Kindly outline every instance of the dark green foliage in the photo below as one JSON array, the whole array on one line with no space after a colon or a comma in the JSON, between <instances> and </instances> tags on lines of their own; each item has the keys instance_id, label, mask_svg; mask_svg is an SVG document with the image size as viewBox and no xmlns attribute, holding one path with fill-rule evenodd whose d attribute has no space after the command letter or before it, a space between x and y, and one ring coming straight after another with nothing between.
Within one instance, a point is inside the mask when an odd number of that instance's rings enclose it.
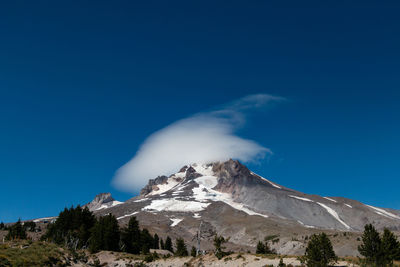
<instances>
[{"instance_id":1,"label":"dark green foliage","mask_svg":"<svg viewBox=\"0 0 400 267\"><path fill-rule=\"evenodd\" d=\"M153 241L153 247L151 248L155 249L159 249L159 236L156 234L154 234Z\"/></svg>"},{"instance_id":2,"label":"dark green foliage","mask_svg":"<svg viewBox=\"0 0 400 267\"><path fill-rule=\"evenodd\" d=\"M382 236L382 240L381 247L383 251L383 254L385 258L384 262L390 265L393 263L393 260L399 260L400 258L400 244L396 237L391 231L386 228L385 228Z\"/></svg>"},{"instance_id":3,"label":"dark green foliage","mask_svg":"<svg viewBox=\"0 0 400 267\"><path fill-rule=\"evenodd\" d=\"M121 239L124 249L124 251L130 253L135 254L140 254L141 244L140 240L141 236L141 232L139 226L139 224L136 218L137 217L131 217L128 224L127 228L122 229L121 234Z\"/></svg>"},{"instance_id":4,"label":"dark green foliage","mask_svg":"<svg viewBox=\"0 0 400 267\"><path fill-rule=\"evenodd\" d=\"M358 250L361 255L365 257L365 260L367 264L375 264L377 265L382 264L383 259L382 250L382 245L381 240L379 234L375 228L372 224L366 224L364 230L362 237L362 244L358 246Z\"/></svg>"},{"instance_id":5,"label":"dark green foliage","mask_svg":"<svg viewBox=\"0 0 400 267\"><path fill-rule=\"evenodd\" d=\"M257 245L256 252L258 254L275 254L275 251L270 248L268 242L270 240L274 240L272 239L265 238L266 241L264 243L261 241L259 241Z\"/></svg>"},{"instance_id":6,"label":"dark green foliage","mask_svg":"<svg viewBox=\"0 0 400 267\"><path fill-rule=\"evenodd\" d=\"M214 239L215 255L218 259L220 259L226 255L228 254L222 250L226 248L222 245L227 242L228 242L230 238L225 239L223 236L216 235L214 238Z\"/></svg>"},{"instance_id":7,"label":"dark green foliage","mask_svg":"<svg viewBox=\"0 0 400 267\"><path fill-rule=\"evenodd\" d=\"M12 265L10 261L4 256L0 255L0 266L5 267L11 267Z\"/></svg>"},{"instance_id":8,"label":"dark green foliage","mask_svg":"<svg viewBox=\"0 0 400 267\"><path fill-rule=\"evenodd\" d=\"M22 225L20 220L17 220L19 221L10 227L9 228L8 233L5 238L7 240L13 240L26 239L27 237L26 231L24 227Z\"/></svg>"},{"instance_id":9,"label":"dark green foliage","mask_svg":"<svg viewBox=\"0 0 400 267\"><path fill-rule=\"evenodd\" d=\"M265 246L263 242L259 241L257 245L256 252L258 254L265 254Z\"/></svg>"},{"instance_id":10,"label":"dark green foliage","mask_svg":"<svg viewBox=\"0 0 400 267\"><path fill-rule=\"evenodd\" d=\"M161 237L160 242L160 247L161 249L165 249L165 247L163 239Z\"/></svg>"},{"instance_id":11,"label":"dark green foliage","mask_svg":"<svg viewBox=\"0 0 400 267\"><path fill-rule=\"evenodd\" d=\"M28 221L30 222L25 222L23 226L24 226L24 227L27 231L34 232L36 228L36 223L32 221Z\"/></svg>"},{"instance_id":12,"label":"dark green foliage","mask_svg":"<svg viewBox=\"0 0 400 267\"><path fill-rule=\"evenodd\" d=\"M2 221L0 224L0 230L5 230L5 225Z\"/></svg>"},{"instance_id":13,"label":"dark green foliage","mask_svg":"<svg viewBox=\"0 0 400 267\"><path fill-rule=\"evenodd\" d=\"M153 253L147 254L145 258L144 259L145 262L151 262L160 258L159 255L155 252Z\"/></svg>"},{"instance_id":14,"label":"dark green foliage","mask_svg":"<svg viewBox=\"0 0 400 267\"><path fill-rule=\"evenodd\" d=\"M140 237L141 247L141 253L144 254L148 254L150 249L153 248L154 242L153 238L147 229L143 229L141 233L141 239Z\"/></svg>"},{"instance_id":15,"label":"dark green foliage","mask_svg":"<svg viewBox=\"0 0 400 267\"><path fill-rule=\"evenodd\" d=\"M88 241L91 234L91 229L94 225L96 223L96 219L92 212L91 212L86 208L82 209L79 205L76 208L72 207L69 209L65 208L59 215L57 219L54 223L50 224L46 233L42 238L42 240L52 241L53 242L61 245L64 244L68 247L74 249L87 247Z\"/></svg>"},{"instance_id":16,"label":"dark green foliage","mask_svg":"<svg viewBox=\"0 0 400 267\"><path fill-rule=\"evenodd\" d=\"M92 233L89 240L89 248L92 253L97 252L101 250L115 251L119 251L120 232L117 219L111 214L99 218L95 225L92 229Z\"/></svg>"},{"instance_id":17,"label":"dark green foliage","mask_svg":"<svg viewBox=\"0 0 400 267\"><path fill-rule=\"evenodd\" d=\"M332 263L337 262L337 257L334 252L331 242L328 237L324 232L320 234L316 234L312 235L308 243L304 257L305 264L309 267L325 267Z\"/></svg>"},{"instance_id":18,"label":"dark green foliage","mask_svg":"<svg viewBox=\"0 0 400 267\"><path fill-rule=\"evenodd\" d=\"M177 238L176 241L176 247L175 256L188 256L188 253L186 245L183 239L181 238Z\"/></svg>"},{"instance_id":19,"label":"dark green foliage","mask_svg":"<svg viewBox=\"0 0 400 267\"><path fill-rule=\"evenodd\" d=\"M368 266L392 266L394 260L400 260L400 244L394 234L389 230L385 228L381 239L377 231L371 224L367 224L365 227L362 238L362 244L358 248L361 255L365 257L363 263Z\"/></svg>"},{"instance_id":20,"label":"dark green foliage","mask_svg":"<svg viewBox=\"0 0 400 267\"><path fill-rule=\"evenodd\" d=\"M196 257L197 255L197 251L195 247L193 246L192 245L191 252L192 253L190 253L192 257Z\"/></svg>"},{"instance_id":21,"label":"dark green foliage","mask_svg":"<svg viewBox=\"0 0 400 267\"><path fill-rule=\"evenodd\" d=\"M283 263L283 259L281 258L279 263L278 266L279 267L286 267L286 264Z\"/></svg>"},{"instance_id":22,"label":"dark green foliage","mask_svg":"<svg viewBox=\"0 0 400 267\"><path fill-rule=\"evenodd\" d=\"M173 252L172 241L171 239L168 235L165 242L165 246L164 244L165 248L164 249L169 251L173 253L174 251Z\"/></svg>"}]
</instances>

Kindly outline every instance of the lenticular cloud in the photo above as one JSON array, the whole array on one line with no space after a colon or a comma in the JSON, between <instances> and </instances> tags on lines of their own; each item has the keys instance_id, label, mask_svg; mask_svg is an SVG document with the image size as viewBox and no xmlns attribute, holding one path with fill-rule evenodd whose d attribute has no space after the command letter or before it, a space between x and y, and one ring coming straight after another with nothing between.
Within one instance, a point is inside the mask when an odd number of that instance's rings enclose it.
<instances>
[{"instance_id":1,"label":"lenticular cloud","mask_svg":"<svg viewBox=\"0 0 400 267\"><path fill-rule=\"evenodd\" d=\"M234 133L237 128L242 126L245 122L245 113L250 109L265 107L269 103L280 101L283 98L261 94L247 96L219 109L204 113L200 113L174 123L154 133L147 138L141 146L134 157L117 171L113 182L115 186L125 191L136 191L145 185L150 178L154 178L160 175L168 175L178 171L180 167L193 163L208 163L216 161L223 161L232 158L247 162L263 157L272 151L251 140L245 139L235 135Z\"/></svg>"}]
</instances>

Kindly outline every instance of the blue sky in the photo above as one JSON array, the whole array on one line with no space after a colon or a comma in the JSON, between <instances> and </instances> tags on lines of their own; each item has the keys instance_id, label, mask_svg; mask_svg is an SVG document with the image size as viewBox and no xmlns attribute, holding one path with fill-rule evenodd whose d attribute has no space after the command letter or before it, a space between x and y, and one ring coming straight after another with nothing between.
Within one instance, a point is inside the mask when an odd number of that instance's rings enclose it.
<instances>
[{"instance_id":1,"label":"blue sky","mask_svg":"<svg viewBox=\"0 0 400 267\"><path fill-rule=\"evenodd\" d=\"M353 198L372 205L400 209L398 194L400 171L400 106L400 37L399 4L384 1L380 3L339 1L326 2L270 1L95 1L60 1L12 1L1 4L0 13L0 221L10 221L55 215L66 206L88 202L99 192L111 192L118 200L126 200L135 194L117 191L111 184L115 171L132 158L143 141L152 133L178 120L252 94L272 94L289 99L266 112L251 114L247 124L238 133L241 137L254 140L273 151L274 155L248 167L282 185L308 193Z\"/></svg>"}]
</instances>

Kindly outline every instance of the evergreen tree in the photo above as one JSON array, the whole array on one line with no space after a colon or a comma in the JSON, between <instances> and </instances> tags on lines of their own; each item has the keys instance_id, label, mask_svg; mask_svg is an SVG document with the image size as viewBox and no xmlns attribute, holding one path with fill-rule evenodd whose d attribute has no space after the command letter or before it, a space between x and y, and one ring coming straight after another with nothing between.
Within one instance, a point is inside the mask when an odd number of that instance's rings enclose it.
<instances>
[{"instance_id":1,"label":"evergreen tree","mask_svg":"<svg viewBox=\"0 0 400 267\"><path fill-rule=\"evenodd\" d=\"M92 230L92 233L89 242L89 247L91 252L96 252L100 250L119 251L120 232L117 219L111 214L104 216L99 218Z\"/></svg>"},{"instance_id":2,"label":"evergreen tree","mask_svg":"<svg viewBox=\"0 0 400 267\"><path fill-rule=\"evenodd\" d=\"M153 238L147 229L143 229L141 233L141 239L140 237L141 247L141 253L144 254L148 254L150 249L153 248L154 244L154 242Z\"/></svg>"},{"instance_id":3,"label":"evergreen tree","mask_svg":"<svg viewBox=\"0 0 400 267\"><path fill-rule=\"evenodd\" d=\"M5 228L5 226L3 222L1 222L0 225L0 230L4 230Z\"/></svg>"},{"instance_id":4,"label":"evergreen tree","mask_svg":"<svg viewBox=\"0 0 400 267\"><path fill-rule=\"evenodd\" d=\"M167 236L164 246L165 248L164 249L169 251L173 253L174 251L173 252L172 242L171 238L168 236Z\"/></svg>"},{"instance_id":5,"label":"evergreen tree","mask_svg":"<svg viewBox=\"0 0 400 267\"><path fill-rule=\"evenodd\" d=\"M256 252L256 254L265 254L265 246L263 242L259 241L257 245Z\"/></svg>"},{"instance_id":6,"label":"evergreen tree","mask_svg":"<svg viewBox=\"0 0 400 267\"><path fill-rule=\"evenodd\" d=\"M10 227L9 228L8 233L5 238L7 240L12 240L27 239L27 236L25 228L22 225L20 220L17 220L19 221Z\"/></svg>"},{"instance_id":7,"label":"evergreen tree","mask_svg":"<svg viewBox=\"0 0 400 267\"><path fill-rule=\"evenodd\" d=\"M154 234L153 241L153 249L159 249L159 236L156 234Z\"/></svg>"},{"instance_id":8,"label":"evergreen tree","mask_svg":"<svg viewBox=\"0 0 400 267\"><path fill-rule=\"evenodd\" d=\"M91 234L91 229L96 222L96 218L90 210L89 212L88 207L82 208L78 205L76 208L72 207L69 209L65 208L62 212L59 213L57 220L49 225L46 234L42 238L42 240L52 241L53 242L61 245L64 244L71 248L79 248L86 247Z\"/></svg>"},{"instance_id":9,"label":"evergreen tree","mask_svg":"<svg viewBox=\"0 0 400 267\"><path fill-rule=\"evenodd\" d=\"M131 217L128 223L128 224L127 228L122 229L121 234L121 239L124 249L124 251L130 253L134 254L138 254L140 253L141 245L141 232L139 228L139 224L136 218L137 217Z\"/></svg>"},{"instance_id":10,"label":"evergreen tree","mask_svg":"<svg viewBox=\"0 0 400 267\"><path fill-rule=\"evenodd\" d=\"M36 228L36 223L32 221L28 221L30 222L25 222L23 226L24 226L24 227L27 231L34 232Z\"/></svg>"},{"instance_id":11,"label":"evergreen tree","mask_svg":"<svg viewBox=\"0 0 400 267\"><path fill-rule=\"evenodd\" d=\"M396 237L391 231L386 228L385 227L381 241L382 240L381 244L382 254L384 258L384 263L389 265L390 267L393 263L393 259L394 260L400 259L400 244Z\"/></svg>"},{"instance_id":12,"label":"evergreen tree","mask_svg":"<svg viewBox=\"0 0 400 267\"><path fill-rule=\"evenodd\" d=\"M177 238L176 241L176 247L175 256L188 256L188 253L186 245L183 239L181 238Z\"/></svg>"},{"instance_id":13,"label":"evergreen tree","mask_svg":"<svg viewBox=\"0 0 400 267\"><path fill-rule=\"evenodd\" d=\"M164 242L162 238L160 240L160 248L164 250L165 248Z\"/></svg>"},{"instance_id":14,"label":"evergreen tree","mask_svg":"<svg viewBox=\"0 0 400 267\"><path fill-rule=\"evenodd\" d=\"M278 266L279 267L286 267L286 263L285 265L282 258L281 258L279 263Z\"/></svg>"},{"instance_id":15,"label":"evergreen tree","mask_svg":"<svg viewBox=\"0 0 400 267\"><path fill-rule=\"evenodd\" d=\"M337 258L333 250L332 244L328 237L324 232L320 234L316 234L312 235L306 249L304 257L305 262L308 267L325 267L329 264L337 261Z\"/></svg>"},{"instance_id":16,"label":"evergreen tree","mask_svg":"<svg viewBox=\"0 0 400 267\"><path fill-rule=\"evenodd\" d=\"M191 255L192 257L196 257L197 255L197 251L195 247L193 246L192 245L191 251Z\"/></svg>"},{"instance_id":17,"label":"evergreen tree","mask_svg":"<svg viewBox=\"0 0 400 267\"><path fill-rule=\"evenodd\" d=\"M220 259L226 255L226 252L222 251L226 248L222 245L227 242L228 242L230 238L225 239L223 236L216 235L214 238L214 240L215 254L218 259Z\"/></svg>"},{"instance_id":18,"label":"evergreen tree","mask_svg":"<svg viewBox=\"0 0 400 267\"><path fill-rule=\"evenodd\" d=\"M382 241L379 235L379 234L372 224L366 224L364 230L362 237L362 244L358 246L358 250L361 255L365 257L365 260L367 264L374 264L378 266L383 266L384 256L382 252Z\"/></svg>"}]
</instances>

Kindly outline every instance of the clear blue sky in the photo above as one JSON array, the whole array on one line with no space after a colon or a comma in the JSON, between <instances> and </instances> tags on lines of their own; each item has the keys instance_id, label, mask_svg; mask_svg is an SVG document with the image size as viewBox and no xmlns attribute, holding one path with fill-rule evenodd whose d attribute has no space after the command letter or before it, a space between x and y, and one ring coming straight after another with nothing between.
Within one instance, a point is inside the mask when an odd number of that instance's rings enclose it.
<instances>
[{"instance_id":1,"label":"clear blue sky","mask_svg":"<svg viewBox=\"0 0 400 267\"><path fill-rule=\"evenodd\" d=\"M179 119L250 94L264 93L282 96L291 100L266 113L255 115L239 135L255 140L273 151L275 155L257 165L249 165L253 170L285 186L309 193L352 198L372 205L400 209L399 189L400 185L400 97L400 8L399 3L379 2L320 1L25 1L1 2L0 12L0 222L54 215L66 206L90 201L97 193L110 191L118 200L125 200L133 196L118 191L110 185L114 172L134 155L138 147L149 134Z\"/></svg>"}]
</instances>

